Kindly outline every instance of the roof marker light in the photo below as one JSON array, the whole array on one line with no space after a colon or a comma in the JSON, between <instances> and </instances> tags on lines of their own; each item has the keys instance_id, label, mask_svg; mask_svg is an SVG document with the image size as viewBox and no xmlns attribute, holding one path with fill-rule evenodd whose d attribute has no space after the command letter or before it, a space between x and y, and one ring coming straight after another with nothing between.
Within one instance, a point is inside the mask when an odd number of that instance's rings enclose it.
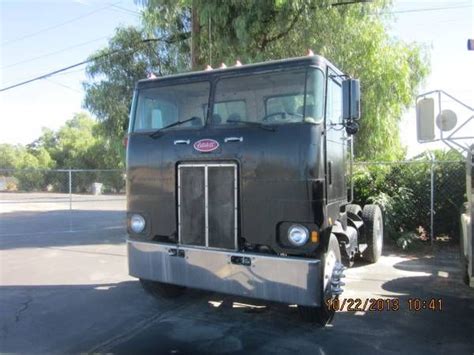
<instances>
[{"instance_id":1,"label":"roof marker light","mask_svg":"<svg viewBox=\"0 0 474 355\"><path fill-rule=\"evenodd\" d=\"M308 49L307 54L307 56L314 56L314 52L310 49Z\"/></svg>"},{"instance_id":2,"label":"roof marker light","mask_svg":"<svg viewBox=\"0 0 474 355\"><path fill-rule=\"evenodd\" d=\"M152 72L147 74L147 79L153 79L157 78Z\"/></svg>"},{"instance_id":3,"label":"roof marker light","mask_svg":"<svg viewBox=\"0 0 474 355\"><path fill-rule=\"evenodd\" d=\"M227 68L226 64L225 63L221 63L220 67L218 67L222 69Z\"/></svg>"},{"instance_id":4,"label":"roof marker light","mask_svg":"<svg viewBox=\"0 0 474 355\"><path fill-rule=\"evenodd\" d=\"M209 65L207 65L205 69L205 71L209 71L214 69Z\"/></svg>"},{"instance_id":5,"label":"roof marker light","mask_svg":"<svg viewBox=\"0 0 474 355\"><path fill-rule=\"evenodd\" d=\"M238 59L235 64L236 67L238 67L242 66L242 64Z\"/></svg>"}]
</instances>

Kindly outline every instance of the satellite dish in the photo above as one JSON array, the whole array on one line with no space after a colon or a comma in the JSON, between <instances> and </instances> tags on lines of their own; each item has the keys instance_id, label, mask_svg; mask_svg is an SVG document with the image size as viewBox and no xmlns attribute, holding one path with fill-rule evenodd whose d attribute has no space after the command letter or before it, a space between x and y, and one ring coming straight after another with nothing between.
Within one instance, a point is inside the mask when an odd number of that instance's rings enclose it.
<instances>
[{"instance_id":1,"label":"satellite dish","mask_svg":"<svg viewBox=\"0 0 474 355\"><path fill-rule=\"evenodd\" d=\"M447 109L448 110L443 110L436 118L436 124L438 128L442 131L446 132L451 130L456 126L457 122L457 117L455 113L451 110Z\"/></svg>"}]
</instances>

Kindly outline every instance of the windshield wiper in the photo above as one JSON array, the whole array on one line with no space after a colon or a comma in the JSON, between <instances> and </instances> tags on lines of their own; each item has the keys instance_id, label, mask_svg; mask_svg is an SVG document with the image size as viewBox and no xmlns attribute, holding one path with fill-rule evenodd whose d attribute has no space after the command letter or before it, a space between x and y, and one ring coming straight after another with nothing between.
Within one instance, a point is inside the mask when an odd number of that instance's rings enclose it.
<instances>
[{"instance_id":1,"label":"windshield wiper","mask_svg":"<svg viewBox=\"0 0 474 355\"><path fill-rule=\"evenodd\" d=\"M230 119L232 120L228 120L225 122L235 123L239 123L256 126L265 130L274 131L275 131L275 128L267 126L266 124L259 122L250 121L240 120L234 120Z\"/></svg>"},{"instance_id":2,"label":"windshield wiper","mask_svg":"<svg viewBox=\"0 0 474 355\"><path fill-rule=\"evenodd\" d=\"M195 116L193 117L192 117L183 121L177 121L170 124L161 128L150 134L150 137L155 138L159 137L160 134L163 130L189 122L200 118L196 116Z\"/></svg>"}]
</instances>

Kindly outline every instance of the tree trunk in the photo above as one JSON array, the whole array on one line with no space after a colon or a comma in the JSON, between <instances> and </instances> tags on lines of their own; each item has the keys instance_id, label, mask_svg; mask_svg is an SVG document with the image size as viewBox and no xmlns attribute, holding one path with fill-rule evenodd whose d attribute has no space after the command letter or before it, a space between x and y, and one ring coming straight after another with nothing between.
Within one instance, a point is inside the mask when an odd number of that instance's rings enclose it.
<instances>
[{"instance_id":1,"label":"tree trunk","mask_svg":"<svg viewBox=\"0 0 474 355\"><path fill-rule=\"evenodd\" d=\"M192 7L192 29L191 58L192 70L199 70L203 69L200 60L200 28L198 8L196 0L193 0Z\"/></svg>"}]
</instances>

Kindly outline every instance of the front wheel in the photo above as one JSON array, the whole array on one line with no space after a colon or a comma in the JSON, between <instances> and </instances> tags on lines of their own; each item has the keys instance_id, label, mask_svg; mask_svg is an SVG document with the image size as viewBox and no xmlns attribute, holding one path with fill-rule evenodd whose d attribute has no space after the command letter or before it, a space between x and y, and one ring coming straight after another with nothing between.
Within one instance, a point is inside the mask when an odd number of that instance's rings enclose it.
<instances>
[{"instance_id":1,"label":"front wheel","mask_svg":"<svg viewBox=\"0 0 474 355\"><path fill-rule=\"evenodd\" d=\"M339 245L337 238L333 235L331 235L329 240L327 252L322 256L321 263L323 269L322 273L323 277L321 290L322 294L322 303L320 307L298 306L298 310L303 320L312 322L316 322L323 326L330 323L334 317L335 311L333 307L331 307L332 301L337 298L342 291L340 287L344 284L340 281L344 267L341 262L341 257Z\"/></svg>"},{"instance_id":2,"label":"front wheel","mask_svg":"<svg viewBox=\"0 0 474 355\"><path fill-rule=\"evenodd\" d=\"M185 292L186 288L182 286L153 281L150 280L140 279L140 282L144 290L156 298L175 298L181 296Z\"/></svg>"}]
</instances>

